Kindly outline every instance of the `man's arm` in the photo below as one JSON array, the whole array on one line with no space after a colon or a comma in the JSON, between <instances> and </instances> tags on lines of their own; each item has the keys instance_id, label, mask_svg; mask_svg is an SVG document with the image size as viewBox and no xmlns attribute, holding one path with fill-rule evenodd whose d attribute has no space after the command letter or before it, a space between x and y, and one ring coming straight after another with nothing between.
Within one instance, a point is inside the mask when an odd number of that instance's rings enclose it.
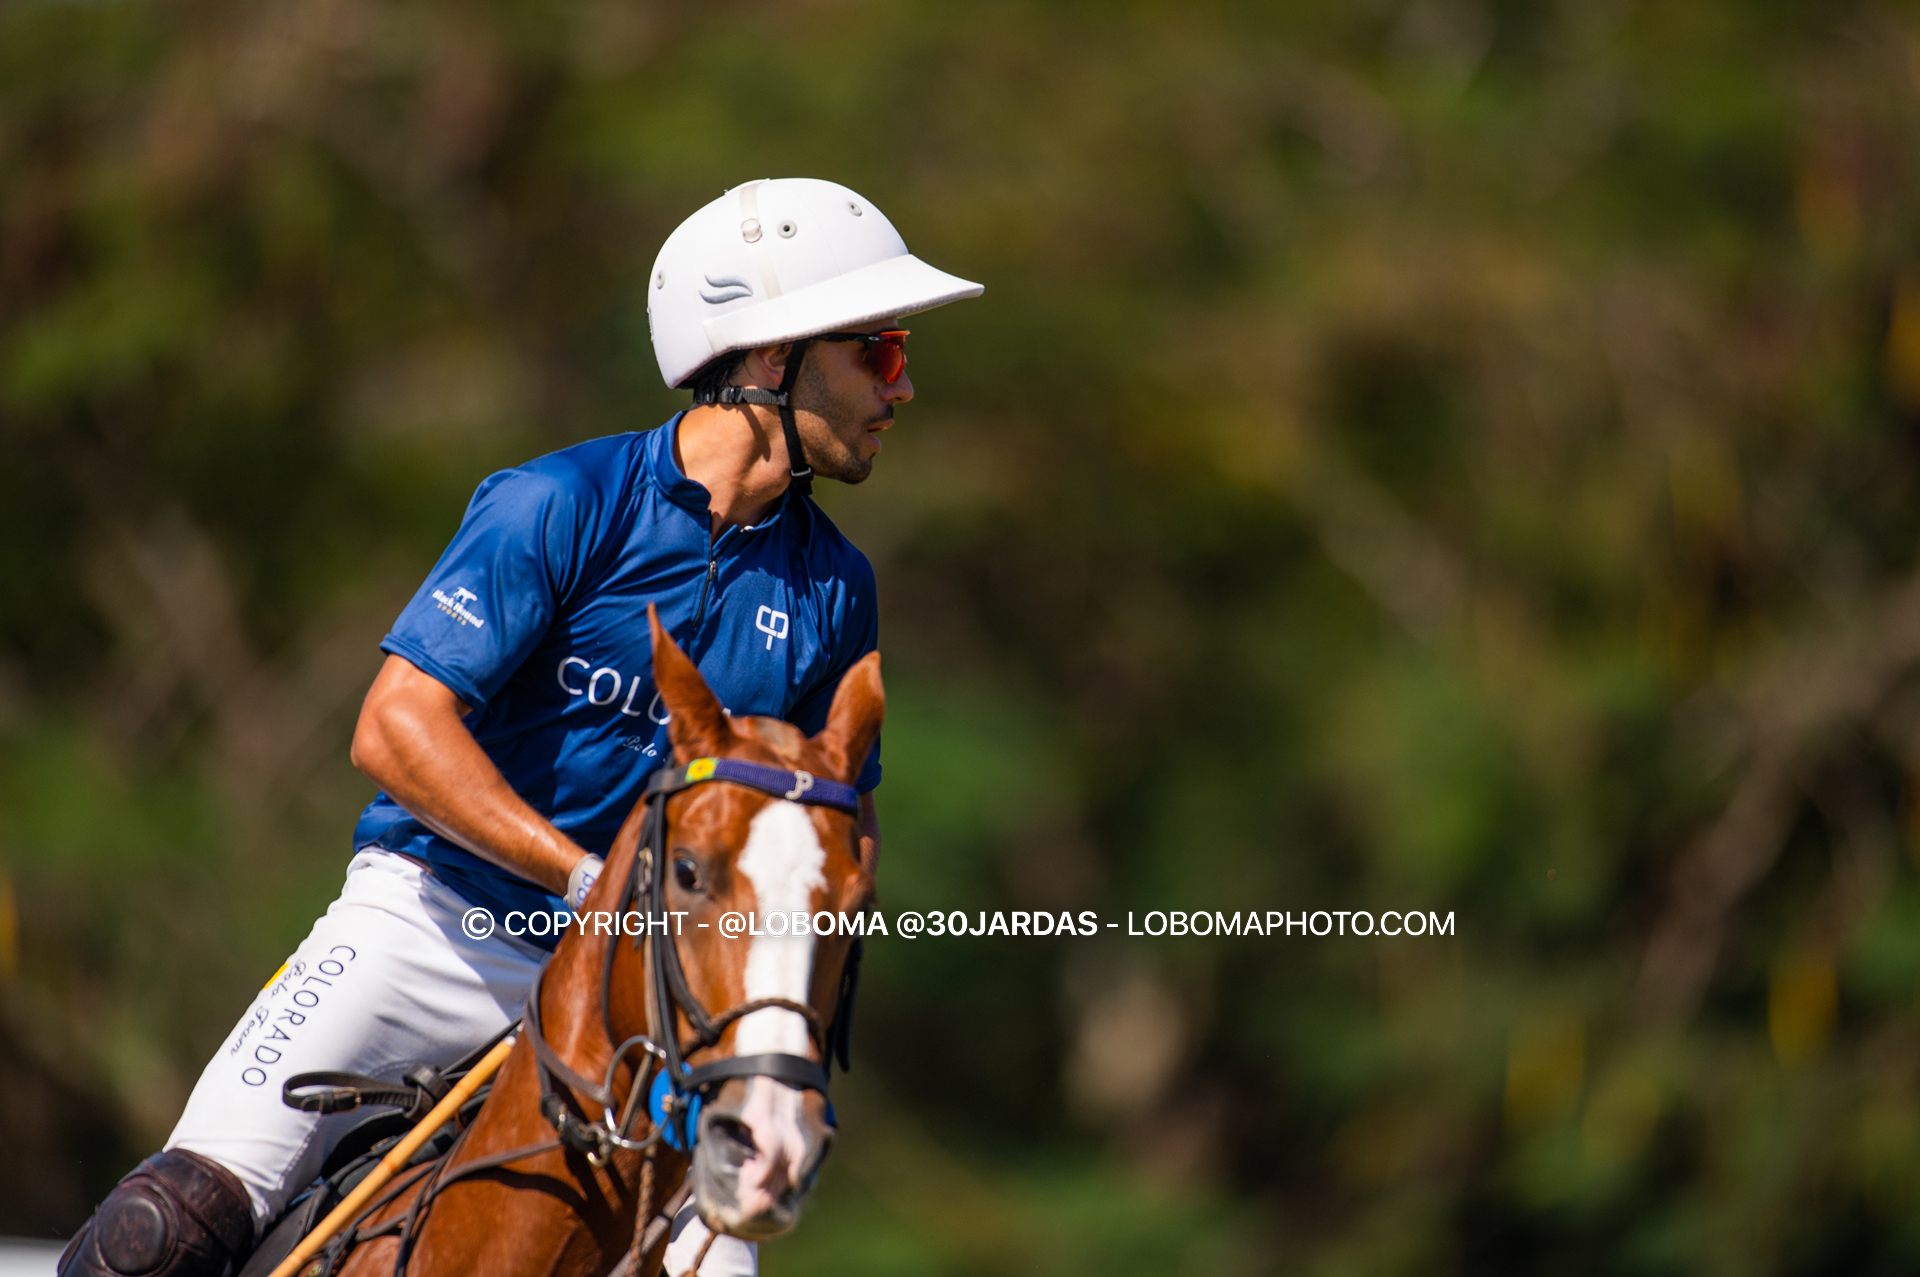
<instances>
[{"instance_id":1,"label":"man's arm","mask_svg":"<svg viewBox=\"0 0 1920 1277\"><path fill-rule=\"evenodd\" d=\"M857 820L860 860L863 868L870 877L875 876L880 848L880 836L873 794L869 793L860 795Z\"/></svg>"},{"instance_id":2,"label":"man's arm","mask_svg":"<svg viewBox=\"0 0 1920 1277\"><path fill-rule=\"evenodd\" d=\"M555 893L565 895L571 870L586 852L522 799L507 782L461 721L470 708L448 687L401 657L389 655L365 699L352 744L351 762L413 816L452 842ZM862 799L862 835L868 827L871 803Z\"/></svg>"}]
</instances>

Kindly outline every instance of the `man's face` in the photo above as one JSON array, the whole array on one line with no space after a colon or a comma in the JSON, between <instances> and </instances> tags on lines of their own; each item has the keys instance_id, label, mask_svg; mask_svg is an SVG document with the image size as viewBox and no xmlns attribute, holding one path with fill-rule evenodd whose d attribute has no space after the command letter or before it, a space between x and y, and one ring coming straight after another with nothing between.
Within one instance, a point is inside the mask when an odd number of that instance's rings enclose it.
<instances>
[{"instance_id":1,"label":"man's face","mask_svg":"<svg viewBox=\"0 0 1920 1277\"><path fill-rule=\"evenodd\" d=\"M887 384L865 364L863 344L853 342L826 342L809 345L793 397L796 423L808 461L817 475L854 485L865 480L882 448L881 433L892 426L895 406L913 398L912 378L903 370L893 384ZM844 331L881 332L899 327L895 320Z\"/></svg>"}]
</instances>

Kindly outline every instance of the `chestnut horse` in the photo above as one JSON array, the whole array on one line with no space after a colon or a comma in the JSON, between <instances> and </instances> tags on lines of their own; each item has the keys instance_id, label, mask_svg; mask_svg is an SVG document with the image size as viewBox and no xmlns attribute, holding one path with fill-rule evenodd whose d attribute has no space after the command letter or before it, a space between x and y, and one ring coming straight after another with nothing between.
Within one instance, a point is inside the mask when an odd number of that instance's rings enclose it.
<instances>
[{"instance_id":1,"label":"chestnut horse","mask_svg":"<svg viewBox=\"0 0 1920 1277\"><path fill-rule=\"evenodd\" d=\"M360 1222L343 1262L319 1261L305 1271L367 1277L442 1277L502 1274L601 1277L620 1266L624 1277L657 1273L664 1259L669 1208L690 1193L707 1227L753 1241L790 1229L833 1139L825 1090L828 1045L854 940L844 935L723 936L722 915L865 911L872 897L872 866L861 862L851 786L879 733L884 707L877 652L858 662L841 680L824 731L812 738L772 717L730 718L650 608L656 683L667 708L676 765L659 773L621 831L581 915L679 914L677 936L657 921L646 940L571 929L534 986L520 1037L480 1111L442 1163L417 1169Z\"/></svg>"}]
</instances>

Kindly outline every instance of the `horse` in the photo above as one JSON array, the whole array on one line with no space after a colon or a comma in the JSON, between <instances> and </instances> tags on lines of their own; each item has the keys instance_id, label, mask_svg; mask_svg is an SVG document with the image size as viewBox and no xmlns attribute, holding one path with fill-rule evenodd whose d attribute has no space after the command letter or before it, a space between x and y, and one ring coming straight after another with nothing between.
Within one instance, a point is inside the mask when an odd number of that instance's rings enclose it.
<instances>
[{"instance_id":1,"label":"horse","mask_svg":"<svg viewBox=\"0 0 1920 1277\"><path fill-rule=\"evenodd\" d=\"M829 1052L837 1044L843 1066L857 949L848 925L801 930L797 915L858 918L873 901L873 865L862 859L852 784L877 737L885 710L877 651L857 662L840 681L823 731L811 738L779 719L729 716L649 606L656 683L668 711L675 766L658 771L622 828L581 913L532 987L518 1038L479 1110L444 1157L404 1173L302 1277L607 1277L647 1277L663 1267L669 1219L689 1193L708 1229L756 1241L791 1229L835 1136L826 1091ZM745 918L770 922L784 913L782 934L728 935Z\"/></svg>"}]
</instances>

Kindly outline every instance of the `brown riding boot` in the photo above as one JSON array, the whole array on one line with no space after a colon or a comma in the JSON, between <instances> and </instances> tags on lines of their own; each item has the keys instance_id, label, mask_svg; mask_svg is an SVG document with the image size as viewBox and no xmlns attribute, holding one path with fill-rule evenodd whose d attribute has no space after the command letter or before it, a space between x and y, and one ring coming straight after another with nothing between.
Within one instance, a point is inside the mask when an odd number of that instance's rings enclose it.
<instances>
[{"instance_id":1,"label":"brown riding boot","mask_svg":"<svg viewBox=\"0 0 1920 1277\"><path fill-rule=\"evenodd\" d=\"M56 1266L57 1277L217 1277L238 1272L254 1243L254 1224L250 1199L238 1179L216 1161L176 1148L151 1156L119 1183L69 1245Z\"/></svg>"}]
</instances>

